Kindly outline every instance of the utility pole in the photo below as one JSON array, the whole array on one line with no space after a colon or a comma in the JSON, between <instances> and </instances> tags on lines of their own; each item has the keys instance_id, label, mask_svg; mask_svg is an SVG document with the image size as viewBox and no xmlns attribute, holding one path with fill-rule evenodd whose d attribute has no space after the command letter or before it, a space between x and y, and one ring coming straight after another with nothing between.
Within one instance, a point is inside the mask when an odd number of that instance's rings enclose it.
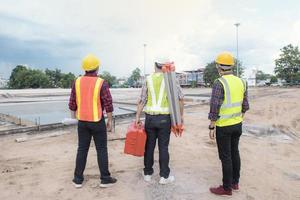
<instances>
[{"instance_id":1,"label":"utility pole","mask_svg":"<svg viewBox=\"0 0 300 200\"><path fill-rule=\"evenodd\" d=\"M146 74L146 50L147 44L143 44L144 48L144 78Z\"/></svg>"},{"instance_id":2,"label":"utility pole","mask_svg":"<svg viewBox=\"0 0 300 200\"><path fill-rule=\"evenodd\" d=\"M240 23L233 24L236 26L236 45L237 45L236 47L237 53L236 52L237 56L236 54L237 64L236 62L237 68L237 75L239 78L239 56L238 41L238 28L240 25Z\"/></svg>"}]
</instances>

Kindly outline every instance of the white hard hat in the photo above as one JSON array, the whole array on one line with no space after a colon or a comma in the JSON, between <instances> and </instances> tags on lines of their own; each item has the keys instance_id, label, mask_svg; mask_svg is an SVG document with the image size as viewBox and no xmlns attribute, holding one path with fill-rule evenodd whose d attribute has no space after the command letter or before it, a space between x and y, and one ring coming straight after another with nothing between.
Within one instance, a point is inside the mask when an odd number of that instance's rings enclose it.
<instances>
[{"instance_id":1,"label":"white hard hat","mask_svg":"<svg viewBox=\"0 0 300 200\"><path fill-rule=\"evenodd\" d=\"M169 58L161 57L163 58L159 58L155 59L155 63L160 66L166 64L166 63L170 63L171 62Z\"/></svg>"}]
</instances>

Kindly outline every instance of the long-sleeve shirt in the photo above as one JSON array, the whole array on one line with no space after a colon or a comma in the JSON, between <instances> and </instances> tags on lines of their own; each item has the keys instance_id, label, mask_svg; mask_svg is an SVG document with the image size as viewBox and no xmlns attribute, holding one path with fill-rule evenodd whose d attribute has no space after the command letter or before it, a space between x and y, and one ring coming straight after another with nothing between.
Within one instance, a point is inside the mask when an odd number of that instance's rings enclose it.
<instances>
[{"instance_id":1,"label":"long-sleeve shirt","mask_svg":"<svg viewBox=\"0 0 300 200\"><path fill-rule=\"evenodd\" d=\"M108 113L113 112L114 108L113 107L113 102L112 97L110 92L108 83L105 81L104 81L101 88L99 97L101 102L102 110L104 111L105 109L106 113ZM72 87L71 93L69 101L69 109L73 111L76 111L77 109L76 96L75 82L74 80ZM88 72L84 75L87 76L96 77L97 75L97 73L88 73Z\"/></svg>"},{"instance_id":2,"label":"long-sleeve shirt","mask_svg":"<svg viewBox=\"0 0 300 200\"><path fill-rule=\"evenodd\" d=\"M143 84L141 94L138 100L138 103L141 103L144 107L147 103L148 97L148 88L146 82L146 80ZM180 100L184 99L184 95L180 86L178 83L178 81L176 85L177 87L178 95Z\"/></svg>"},{"instance_id":3,"label":"long-sleeve shirt","mask_svg":"<svg viewBox=\"0 0 300 200\"><path fill-rule=\"evenodd\" d=\"M224 89L222 83L218 80L216 80L213 85L212 88L212 93L210 103L210 111L208 117L211 121L217 121L219 117L219 112L224 100ZM248 87L246 87L242 104L242 113L245 113L248 109L249 111L248 92Z\"/></svg>"}]
</instances>

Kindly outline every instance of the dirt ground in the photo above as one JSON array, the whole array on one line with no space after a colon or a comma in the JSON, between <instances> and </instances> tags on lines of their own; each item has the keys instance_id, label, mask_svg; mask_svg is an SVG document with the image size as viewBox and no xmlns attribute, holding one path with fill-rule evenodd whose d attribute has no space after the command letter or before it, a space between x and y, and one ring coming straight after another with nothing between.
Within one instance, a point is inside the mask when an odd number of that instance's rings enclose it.
<instances>
[{"instance_id":1,"label":"dirt ground","mask_svg":"<svg viewBox=\"0 0 300 200\"><path fill-rule=\"evenodd\" d=\"M210 141L208 137L208 124L207 115L209 108L208 104L186 109L185 120L185 132L182 138L171 137L170 150L170 159L171 172L176 178L175 183L164 186L158 184L159 177L158 173L158 153L155 154L155 173L152 183L145 183L142 178L143 159L123 154L124 140L109 141L110 172L119 180L114 187L103 189L99 187L99 173L94 145L90 149L83 188L75 189L71 183L75 162L77 139L76 130L71 129L61 136L41 138L32 138L26 142L18 143L14 139L24 136L19 135L0 138L0 200L13 199L44 199L59 200L88 199L157 200L203 200L224 199L209 193L209 187L221 184L221 164L219 160L215 143ZM263 88L263 89L250 89L250 104L251 110L246 114L245 124L250 125L269 126L282 131L284 135L277 134L259 137L249 134L245 134L241 137L240 148L242 162L240 191L234 193L231 199L242 200L293 200L300 199L300 88L289 89ZM110 138L124 137L128 123L124 123L117 126L116 133L110 133Z\"/></svg>"}]
</instances>

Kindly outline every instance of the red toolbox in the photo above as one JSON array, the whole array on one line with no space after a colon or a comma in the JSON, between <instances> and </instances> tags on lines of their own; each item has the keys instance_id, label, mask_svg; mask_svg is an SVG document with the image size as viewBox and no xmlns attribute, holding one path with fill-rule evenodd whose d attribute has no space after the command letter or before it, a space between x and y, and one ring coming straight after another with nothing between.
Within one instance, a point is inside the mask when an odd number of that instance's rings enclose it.
<instances>
[{"instance_id":1,"label":"red toolbox","mask_svg":"<svg viewBox=\"0 0 300 200\"><path fill-rule=\"evenodd\" d=\"M133 122L128 128L126 136L124 152L125 154L129 154L134 156L138 156L139 157L144 156L146 140L147 138L145 130L143 124L141 124L138 128L135 124L135 122Z\"/></svg>"}]
</instances>

